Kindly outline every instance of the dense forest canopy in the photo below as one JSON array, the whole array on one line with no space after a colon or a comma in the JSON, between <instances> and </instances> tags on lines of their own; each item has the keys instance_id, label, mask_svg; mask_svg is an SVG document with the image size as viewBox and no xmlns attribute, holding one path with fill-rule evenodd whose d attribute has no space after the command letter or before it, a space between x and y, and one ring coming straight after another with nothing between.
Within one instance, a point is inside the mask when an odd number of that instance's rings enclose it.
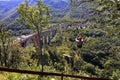
<instances>
[{"instance_id":1,"label":"dense forest canopy","mask_svg":"<svg viewBox=\"0 0 120 80\"><path fill-rule=\"evenodd\" d=\"M41 26L46 28L46 29L50 28L49 26L51 25L58 28L63 26L69 29L62 30L64 29L59 29L56 34L51 40L49 43L44 45L41 50L43 54L42 59L37 56L35 54L35 48L33 45L33 43L29 44L26 48L20 47L22 46L18 43L14 44L12 43L16 38L14 34L11 32L14 32L8 29L7 25L0 25L0 66L5 67L21 69L30 70L41 71L42 67L44 72L53 72L71 74L80 75L90 77L105 78L109 79L118 80L120 79L120 29L120 1L118 0L69 0L71 1L65 10L65 13L64 11L58 14L57 13L52 14L51 17L48 15L48 17L45 15L49 14L50 14L49 11L48 7L44 6L44 8L38 5L43 3L42 2L37 5L31 6L32 5L23 4L19 5L17 10L20 16L18 21L20 21L17 25L21 25L21 23L20 23L23 19L24 21L23 23L26 25L24 26L21 26L23 30L29 30L27 34L35 32L33 31L33 29L37 31L42 30L40 30ZM56 80L61 80L61 78L59 77L48 77L44 76L40 78L40 76L28 75L24 75L12 73L12 74L1 72L0 75L1 76L6 80L22 80L20 79L27 80L38 80L36 79L48 80L53 78ZM82 35L84 40L83 43L82 48L78 48L75 39L78 34ZM75 80L77 79L68 78L64 78L64 80ZM43 63L41 67L41 63L37 65L40 58ZM24 28L26 27L25 26L32 27L31 31L31 28ZM62 8L60 8L56 11L61 11ZM72 26L72 29L68 28L68 26ZM18 33L18 35L22 35L22 31L21 33ZM12 27L18 27L13 25L12 25ZM24 9L27 8L28 12ZM50 23L47 26L46 23ZM39 16L42 14L44 16ZM40 27L38 28L38 30L36 26ZM75 28L73 28L77 26L79 27ZM38 11L41 10L41 13Z\"/></svg>"}]
</instances>

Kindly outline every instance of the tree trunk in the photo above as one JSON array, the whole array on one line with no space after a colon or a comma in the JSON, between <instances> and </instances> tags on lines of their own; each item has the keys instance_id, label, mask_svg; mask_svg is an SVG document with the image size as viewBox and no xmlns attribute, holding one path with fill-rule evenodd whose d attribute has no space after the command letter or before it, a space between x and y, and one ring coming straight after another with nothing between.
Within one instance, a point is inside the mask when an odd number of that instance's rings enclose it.
<instances>
[{"instance_id":1,"label":"tree trunk","mask_svg":"<svg viewBox=\"0 0 120 80\"><path fill-rule=\"evenodd\" d=\"M39 45L38 54L38 61L37 65L39 66L40 62L42 66L42 44L40 43L42 43L41 40L41 35L42 29L41 27L39 31L39 28L40 27L36 26L38 37L38 47ZM43 71L43 67L42 67L42 71Z\"/></svg>"}]
</instances>

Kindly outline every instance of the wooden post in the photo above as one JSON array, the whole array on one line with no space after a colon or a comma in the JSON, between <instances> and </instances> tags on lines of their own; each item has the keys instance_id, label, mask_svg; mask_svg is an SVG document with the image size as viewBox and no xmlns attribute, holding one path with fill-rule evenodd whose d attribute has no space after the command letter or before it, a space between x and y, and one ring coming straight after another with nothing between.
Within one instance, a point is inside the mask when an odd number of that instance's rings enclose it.
<instances>
[{"instance_id":1,"label":"wooden post","mask_svg":"<svg viewBox=\"0 0 120 80\"><path fill-rule=\"evenodd\" d=\"M63 80L63 71L61 75L61 80Z\"/></svg>"}]
</instances>

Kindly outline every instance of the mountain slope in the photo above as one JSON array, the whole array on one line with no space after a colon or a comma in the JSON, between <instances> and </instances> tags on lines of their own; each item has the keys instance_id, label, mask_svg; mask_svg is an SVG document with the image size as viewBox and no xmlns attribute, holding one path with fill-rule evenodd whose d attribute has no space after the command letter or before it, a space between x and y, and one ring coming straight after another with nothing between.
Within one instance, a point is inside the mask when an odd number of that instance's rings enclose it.
<instances>
[{"instance_id":1,"label":"mountain slope","mask_svg":"<svg viewBox=\"0 0 120 80\"><path fill-rule=\"evenodd\" d=\"M13 14L14 10L15 12L18 5L22 0L13 1L15 0L11 1L0 1L0 20L4 20L4 18L11 14Z\"/></svg>"},{"instance_id":2,"label":"mountain slope","mask_svg":"<svg viewBox=\"0 0 120 80\"><path fill-rule=\"evenodd\" d=\"M15 20L18 16L18 13L16 11L17 8L20 3L24 1L22 0L12 0L8 1L0 1L0 22L2 22L6 24L7 25L6 28L9 29L13 30L15 34L12 35L18 35L20 32L20 35L23 31L23 29L27 29L24 27L20 27L22 26L15 21ZM63 1L65 0L58 0L60 1L54 0L43 0L43 3L49 6L50 7L50 11L53 16L50 18L55 20L52 21L54 21L57 19L55 18L62 17L66 14L65 13L69 10L69 4L67 0ZM29 4L34 5L36 4L37 0L29 0ZM26 32L26 31L23 32L25 32L26 35ZM29 32L29 31L27 32L28 34Z\"/></svg>"},{"instance_id":3,"label":"mountain slope","mask_svg":"<svg viewBox=\"0 0 120 80\"><path fill-rule=\"evenodd\" d=\"M16 9L18 6L23 0L11 0L9 1L0 1L0 21L3 21L8 19L9 18L13 18L14 15L15 17L16 13ZM64 7L66 10L66 6L68 10L68 1L66 0L43 0L44 3L49 6L52 12L58 10L62 9L63 11ZM36 1L38 0L29 0L29 3L32 4L36 4Z\"/></svg>"}]
</instances>

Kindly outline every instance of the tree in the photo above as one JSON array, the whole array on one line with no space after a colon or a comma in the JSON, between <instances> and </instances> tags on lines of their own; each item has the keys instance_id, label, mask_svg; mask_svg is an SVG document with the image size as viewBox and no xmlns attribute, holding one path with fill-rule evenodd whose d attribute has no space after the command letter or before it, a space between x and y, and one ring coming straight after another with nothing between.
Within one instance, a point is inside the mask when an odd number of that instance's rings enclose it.
<instances>
[{"instance_id":1,"label":"tree","mask_svg":"<svg viewBox=\"0 0 120 80\"><path fill-rule=\"evenodd\" d=\"M41 39L41 33L43 29L47 24L49 21L48 19L50 18L49 8L45 5L43 4L41 0L39 0L37 1L37 5L33 5L31 6L27 0L23 3L21 3L17 9L18 14L19 12L19 17L18 21L23 25L27 27L29 27L33 29L37 32L38 36L38 42L39 50L38 48L39 52L38 50L38 56L42 56L42 50L41 47L42 49L41 41L40 37ZM38 57L38 66L40 63L40 57Z\"/></svg>"},{"instance_id":2,"label":"tree","mask_svg":"<svg viewBox=\"0 0 120 80\"><path fill-rule=\"evenodd\" d=\"M11 36L10 31L5 28L4 25L0 25L0 66L7 67L12 68L10 67L14 68L18 68L20 64L20 62L24 61L23 60L22 56L21 56L23 52L23 50L21 46L19 46L21 45L16 42L13 41L15 41L14 37Z\"/></svg>"},{"instance_id":3,"label":"tree","mask_svg":"<svg viewBox=\"0 0 120 80\"><path fill-rule=\"evenodd\" d=\"M10 40L10 35L9 31L6 30L3 25L0 25L0 65L3 66L8 67L8 62L9 64L8 60L9 54Z\"/></svg>"},{"instance_id":4,"label":"tree","mask_svg":"<svg viewBox=\"0 0 120 80\"><path fill-rule=\"evenodd\" d=\"M112 25L110 24L117 26L115 25L119 25L120 15L120 1L118 0L71 0L72 7L78 6L78 8L81 4L86 3L91 6L89 6L90 8L88 9L91 9L93 16L91 17L92 19L93 20L98 23L101 24L99 25L104 27L108 25ZM89 3L91 4L88 4Z\"/></svg>"},{"instance_id":5,"label":"tree","mask_svg":"<svg viewBox=\"0 0 120 80\"><path fill-rule=\"evenodd\" d=\"M97 2L95 7L93 7L93 9L96 15L97 13L98 15L98 16L96 20L98 21L98 23L102 24L102 26L114 25L115 26L119 24L120 16L120 1L118 0L96 0L96 2Z\"/></svg>"}]
</instances>

